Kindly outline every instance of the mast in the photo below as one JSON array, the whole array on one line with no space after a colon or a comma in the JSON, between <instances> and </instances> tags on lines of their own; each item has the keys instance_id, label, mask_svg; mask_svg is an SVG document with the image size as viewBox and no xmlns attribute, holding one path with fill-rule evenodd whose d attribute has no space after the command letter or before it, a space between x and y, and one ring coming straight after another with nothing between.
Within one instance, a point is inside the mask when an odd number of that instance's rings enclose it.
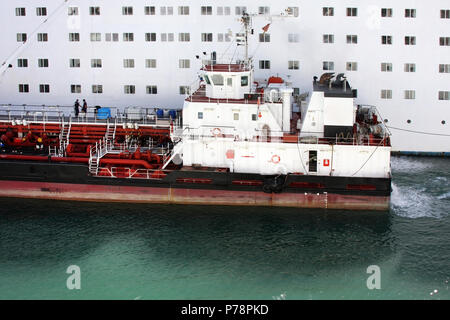
<instances>
[{"instance_id":1,"label":"mast","mask_svg":"<svg viewBox=\"0 0 450 320\"><path fill-rule=\"evenodd\" d=\"M242 19L242 23L244 24L245 36L244 40L245 50L245 62L248 66L249 64L248 48L249 44L248 42L249 34L249 28L251 21L250 15L244 11Z\"/></svg>"}]
</instances>

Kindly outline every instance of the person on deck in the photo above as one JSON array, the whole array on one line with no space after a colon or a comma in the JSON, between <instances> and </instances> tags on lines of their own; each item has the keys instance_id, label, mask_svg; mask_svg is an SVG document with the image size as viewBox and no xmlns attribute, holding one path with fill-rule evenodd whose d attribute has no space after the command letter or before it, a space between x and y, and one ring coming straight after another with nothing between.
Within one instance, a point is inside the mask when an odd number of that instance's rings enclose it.
<instances>
[{"instance_id":1,"label":"person on deck","mask_svg":"<svg viewBox=\"0 0 450 320\"><path fill-rule=\"evenodd\" d=\"M79 113L80 109L79 111L80 105L78 98L75 102L74 107L75 117L78 117Z\"/></svg>"},{"instance_id":2,"label":"person on deck","mask_svg":"<svg viewBox=\"0 0 450 320\"><path fill-rule=\"evenodd\" d=\"M83 99L83 103L82 112L84 113L84 117L86 117L87 113L87 103L85 99Z\"/></svg>"}]
</instances>

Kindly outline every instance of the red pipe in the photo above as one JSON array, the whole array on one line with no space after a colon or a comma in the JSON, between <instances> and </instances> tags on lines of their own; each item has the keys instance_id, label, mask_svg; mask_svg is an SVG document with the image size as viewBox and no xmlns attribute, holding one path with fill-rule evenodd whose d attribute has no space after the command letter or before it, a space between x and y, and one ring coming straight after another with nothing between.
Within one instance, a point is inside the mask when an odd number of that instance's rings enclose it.
<instances>
[{"instance_id":1,"label":"red pipe","mask_svg":"<svg viewBox=\"0 0 450 320\"><path fill-rule=\"evenodd\" d=\"M147 169L153 169L154 167L144 160L139 160L117 159L101 159L100 162L101 164L126 165L139 165L144 167ZM17 160L42 161L48 161L49 157L43 156L18 155L0 155L0 159ZM68 162L85 163L89 163L89 158L71 157L50 157L50 160L53 162Z\"/></svg>"},{"instance_id":2,"label":"red pipe","mask_svg":"<svg viewBox=\"0 0 450 320\"><path fill-rule=\"evenodd\" d=\"M146 168L147 169L153 169L154 167L144 160L138 160L118 159L106 159L102 158L100 161L101 164L109 164L132 165L140 165Z\"/></svg>"},{"instance_id":3,"label":"red pipe","mask_svg":"<svg viewBox=\"0 0 450 320\"><path fill-rule=\"evenodd\" d=\"M45 156L41 156L21 155L0 155L0 159L17 160L41 161L48 161L49 157ZM84 158L76 157L72 158L68 157L50 157L50 160L54 162L73 162L84 163L88 163L89 159L90 158Z\"/></svg>"}]
</instances>

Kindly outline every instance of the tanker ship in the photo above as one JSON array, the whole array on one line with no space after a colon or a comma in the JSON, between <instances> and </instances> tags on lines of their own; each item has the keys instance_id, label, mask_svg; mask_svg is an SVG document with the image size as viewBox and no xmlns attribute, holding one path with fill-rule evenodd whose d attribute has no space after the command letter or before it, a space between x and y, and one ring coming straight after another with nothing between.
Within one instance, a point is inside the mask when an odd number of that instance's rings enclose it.
<instances>
[{"instance_id":1,"label":"tanker ship","mask_svg":"<svg viewBox=\"0 0 450 320\"><path fill-rule=\"evenodd\" d=\"M79 114L61 107L9 106L0 109L0 196L63 200L186 204L271 206L309 208L371 210L388 210L391 190L390 152L390 134L375 106L355 105L356 92L343 74L326 73L312 80L312 91L295 96L289 81L275 75L267 79L255 79L252 59L248 55L247 40L251 32L248 27L252 18L246 13L242 18L244 32L241 44L246 47L244 59L220 61L213 52L210 63L202 65L198 81L189 89L182 110L169 112L152 108L129 107L122 110L109 108L93 108Z\"/></svg>"}]
</instances>

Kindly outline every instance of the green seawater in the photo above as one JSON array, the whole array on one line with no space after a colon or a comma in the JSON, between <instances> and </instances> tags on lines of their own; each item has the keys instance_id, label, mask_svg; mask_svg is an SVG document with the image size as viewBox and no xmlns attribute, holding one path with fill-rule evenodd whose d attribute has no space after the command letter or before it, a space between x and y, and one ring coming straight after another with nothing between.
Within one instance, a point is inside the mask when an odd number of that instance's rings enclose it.
<instances>
[{"instance_id":1,"label":"green seawater","mask_svg":"<svg viewBox=\"0 0 450 320\"><path fill-rule=\"evenodd\" d=\"M450 299L450 158L394 157L392 161L393 173L393 192L390 212L340 211L250 207L226 207L91 203L13 199L0 199L0 299L270 299ZM78 265L81 271L81 290L69 290L65 284L69 275L65 272L70 265ZM369 290L366 284L368 277L367 268L372 265L379 265L381 289Z\"/></svg>"}]
</instances>

